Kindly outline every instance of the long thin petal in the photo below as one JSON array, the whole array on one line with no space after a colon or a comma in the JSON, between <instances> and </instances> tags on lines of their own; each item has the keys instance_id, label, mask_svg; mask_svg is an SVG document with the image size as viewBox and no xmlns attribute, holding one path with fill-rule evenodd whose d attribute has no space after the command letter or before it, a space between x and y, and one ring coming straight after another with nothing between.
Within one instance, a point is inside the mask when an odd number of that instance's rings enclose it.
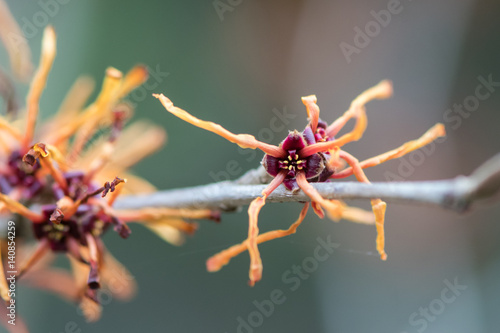
<instances>
[{"instance_id":1,"label":"long thin petal","mask_svg":"<svg viewBox=\"0 0 500 333\"><path fill-rule=\"evenodd\" d=\"M40 214L32 211L20 203L14 200L7 195L0 193L0 202L4 202L5 206L10 212L19 214L29 219L34 223L39 223L44 221L44 216Z\"/></svg>"},{"instance_id":2,"label":"long thin petal","mask_svg":"<svg viewBox=\"0 0 500 333\"><path fill-rule=\"evenodd\" d=\"M122 265L109 251L105 251L103 263L101 271L101 278L103 283L113 296L123 301L131 300L135 295L137 291L137 284L133 275L129 272L127 268Z\"/></svg>"},{"instance_id":3,"label":"long thin petal","mask_svg":"<svg viewBox=\"0 0 500 333\"><path fill-rule=\"evenodd\" d=\"M33 151L38 155L41 167L47 171L57 183L63 191L67 192L67 183L62 172L54 162L54 158L52 157L57 157L59 154L57 150L47 145L40 143L35 144L30 152Z\"/></svg>"},{"instance_id":4,"label":"long thin petal","mask_svg":"<svg viewBox=\"0 0 500 333\"><path fill-rule=\"evenodd\" d=\"M359 140L364 132L367 126L367 122L366 113L364 107L358 107L355 111L357 114L358 121L356 123L354 129L350 132L337 139L331 141L321 142L308 146L303 149L299 152L300 157L303 158L310 156L316 153L329 151L353 141Z\"/></svg>"},{"instance_id":5,"label":"long thin petal","mask_svg":"<svg viewBox=\"0 0 500 333\"><path fill-rule=\"evenodd\" d=\"M49 244L47 239L44 239L40 241L35 249L30 255L21 265L19 269L17 274L19 278L26 273L26 271L36 264L44 255L47 251L49 248Z\"/></svg>"},{"instance_id":6,"label":"long thin petal","mask_svg":"<svg viewBox=\"0 0 500 333\"><path fill-rule=\"evenodd\" d=\"M257 240L259 235L258 222L258 215L261 209L265 204L265 200L270 193L271 193L282 183L286 176L286 171L281 171L262 192L262 197L255 198L248 207L249 220L248 237L243 243L248 249L250 257L249 285L252 286L261 279L263 267L257 244L258 244ZM227 251L222 251L222 252L212 257L207 263L207 268L212 272L211 268L221 267L226 264L232 257L233 251L225 252Z\"/></svg>"},{"instance_id":7,"label":"long thin petal","mask_svg":"<svg viewBox=\"0 0 500 333\"><path fill-rule=\"evenodd\" d=\"M30 146L33 139L37 117L38 117L39 107L39 101L42 93L46 85L47 79L56 55L56 33L52 26L47 26L44 31L42 42L42 51L39 66L31 83L27 98L27 112L28 110L25 135L23 143L23 146L26 150Z\"/></svg>"},{"instance_id":8,"label":"long thin petal","mask_svg":"<svg viewBox=\"0 0 500 333\"><path fill-rule=\"evenodd\" d=\"M352 101L349 110L346 111L343 116L339 117L336 121L329 125L326 131L329 136L332 137L336 136L337 134L347 122L350 119L357 116L357 109L361 109L369 102L375 99L386 99L392 96L393 90L392 86L392 82L388 80L383 80L375 86L368 89L363 92Z\"/></svg>"},{"instance_id":9,"label":"long thin petal","mask_svg":"<svg viewBox=\"0 0 500 333\"><path fill-rule=\"evenodd\" d=\"M179 218L166 218L162 219L150 221L145 221L137 220L136 222L144 225L149 228L152 228L165 226L169 226L181 231L191 236L198 228L198 223L188 222Z\"/></svg>"},{"instance_id":10,"label":"long thin petal","mask_svg":"<svg viewBox=\"0 0 500 333\"><path fill-rule=\"evenodd\" d=\"M384 225L385 219L386 203L378 199L372 199L371 202L372 208L375 215L375 223L377 231L376 246L377 250L379 253L382 260L387 260L387 255L385 251L385 234Z\"/></svg>"},{"instance_id":11,"label":"long thin petal","mask_svg":"<svg viewBox=\"0 0 500 333\"><path fill-rule=\"evenodd\" d=\"M9 123L5 118L0 116L0 130L4 131L14 138L18 141L19 141L23 140L23 136L20 131Z\"/></svg>"},{"instance_id":12,"label":"long thin petal","mask_svg":"<svg viewBox=\"0 0 500 333\"><path fill-rule=\"evenodd\" d=\"M407 142L401 146L395 149L360 162L361 169L367 168L375 166L385 162L389 160L401 157L434 141L439 137L443 137L446 135L445 128L443 124L438 123L431 128L418 139ZM330 178L344 178L349 176L353 174L353 169L354 168L350 167L345 169L338 173L334 173Z\"/></svg>"},{"instance_id":13,"label":"long thin petal","mask_svg":"<svg viewBox=\"0 0 500 333\"><path fill-rule=\"evenodd\" d=\"M44 133L50 133L53 131L57 131L67 123L73 121L78 115L79 111L83 109L88 99L94 90L95 86L95 81L91 78L87 76L81 76L75 81L66 95L59 109L51 120L47 121L44 129Z\"/></svg>"},{"instance_id":14,"label":"long thin petal","mask_svg":"<svg viewBox=\"0 0 500 333\"><path fill-rule=\"evenodd\" d=\"M220 216L215 211L208 209L185 209L163 208L158 208L150 207L152 208L147 208L135 210L119 210L115 211L115 215L120 219L125 222L141 221L156 220L175 217L191 219L216 219Z\"/></svg>"},{"instance_id":15,"label":"long thin petal","mask_svg":"<svg viewBox=\"0 0 500 333\"><path fill-rule=\"evenodd\" d=\"M81 291L78 288L72 275L67 270L59 268L50 267L50 268L39 269L32 273L28 271L23 279L23 283L33 287L51 292L68 301L72 302L76 302L81 295Z\"/></svg>"},{"instance_id":16,"label":"long thin petal","mask_svg":"<svg viewBox=\"0 0 500 333\"><path fill-rule=\"evenodd\" d=\"M233 246L215 255L208 259L206 264L208 272L215 272L219 270L224 266L228 264L230 260L248 249L248 243L249 242L245 241L241 243ZM289 229L285 230L275 230L267 232L258 236L257 239L257 244L259 244L275 239L284 237L295 233L297 228L302 222L307 212L308 208L308 203L306 203L303 208L300 214L298 219L291 225Z\"/></svg>"},{"instance_id":17,"label":"long thin petal","mask_svg":"<svg viewBox=\"0 0 500 333\"><path fill-rule=\"evenodd\" d=\"M123 79L118 95L118 99L124 98L126 96L131 92L146 82L149 76L149 74L146 66L142 65L136 65L130 70L126 74Z\"/></svg>"},{"instance_id":18,"label":"long thin petal","mask_svg":"<svg viewBox=\"0 0 500 333\"><path fill-rule=\"evenodd\" d=\"M48 133L46 141L49 143L59 147L68 143L69 138L84 127L85 127L85 133L81 133L79 140L83 142L77 144L82 145L87 141L85 135L92 131L109 109L112 99L116 98L118 90L119 90L123 75L119 70L111 67L106 69L105 75L100 92L95 102L90 105L82 112L65 124L54 133ZM73 160L76 160L75 156L73 156Z\"/></svg>"},{"instance_id":19,"label":"long thin petal","mask_svg":"<svg viewBox=\"0 0 500 333\"><path fill-rule=\"evenodd\" d=\"M33 65L31 61L31 52L26 39L21 29L17 23L4 0L0 0L0 37L6 47L10 60L12 68L18 78L24 81L28 81L33 69Z\"/></svg>"},{"instance_id":20,"label":"long thin petal","mask_svg":"<svg viewBox=\"0 0 500 333\"><path fill-rule=\"evenodd\" d=\"M313 132L314 133L315 133L318 125L320 110L317 104L317 99L315 95L309 95L311 96L306 96L301 98L302 102L306 106L307 114L311 124L311 128Z\"/></svg>"},{"instance_id":21,"label":"long thin petal","mask_svg":"<svg viewBox=\"0 0 500 333\"><path fill-rule=\"evenodd\" d=\"M287 155L284 150L276 146L257 141L254 136L247 134L234 134L225 129L221 126L212 122L201 120L191 115L186 111L177 107L166 97L162 94L153 94L154 97L158 98L167 111L168 111L179 118L193 125L221 136L231 142L238 144L240 147L245 148L255 149L257 148L270 155L279 158L283 158Z\"/></svg>"},{"instance_id":22,"label":"long thin petal","mask_svg":"<svg viewBox=\"0 0 500 333\"><path fill-rule=\"evenodd\" d=\"M375 216L375 221L377 232L376 246L382 260L387 260L387 255L384 248L385 244L385 236L384 225L385 219L386 203L381 200L382 199L377 198L371 200L372 209ZM370 183L357 159L348 153L340 150L339 154L340 158L344 159L353 168L353 172L359 182Z\"/></svg>"},{"instance_id":23,"label":"long thin petal","mask_svg":"<svg viewBox=\"0 0 500 333\"><path fill-rule=\"evenodd\" d=\"M181 246L185 242L185 238L184 233L180 230L170 225L162 223L147 223L149 224L144 224L147 228L154 232L157 236L161 238L165 241L175 246Z\"/></svg>"},{"instance_id":24,"label":"long thin petal","mask_svg":"<svg viewBox=\"0 0 500 333\"><path fill-rule=\"evenodd\" d=\"M305 148L300 152L301 157L306 157L319 152L325 152L336 147L340 147L350 142L359 140L362 136L367 126L367 121L365 108L365 104L374 99L385 99L392 96L392 83L385 79L375 86L361 93L351 104L349 109L326 129L326 134L330 137L334 137L343 127L349 119L354 118L357 120L353 130L337 139L332 141L318 143Z\"/></svg>"},{"instance_id":25,"label":"long thin petal","mask_svg":"<svg viewBox=\"0 0 500 333\"><path fill-rule=\"evenodd\" d=\"M257 238L259 233L258 224L258 216L261 209L265 204L265 197L258 197L252 201L248 209L249 221L248 237L246 241L250 258L249 285L252 286L261 279L262 275L263 268L259 250L257 244Z\"/></svg>"},{"instance_id":26,"label":"long thin petal","mask_svg":"<svg viewBox=\"0 0 500 333\"><path fill-rule=\"evenodd\" d=\"M341 207L333 202L329 200L323 198L319 193L307 180L305 176L304 172L299 172L296 177L297 183L301 190L307 195L311 198L311 200L318 204L327 211L329 217L333 220L337 220L339 216L341 216Z\"/></svg>"},{"instance_id":27,"label":"long thin petal","mask_svg":"<svg viewBox=\"0 0 500 333\"><path fill-rule=\"evenodd\" d=\"M81 118L81 126L77 127L78 131L75 138L69 158L70 161L75 161L85 145L98 128L102 119L106 117L112 106L118 101L120 89L123 81L122 76L123 74L117 69L111 67L106 70L106 74L101 92L98 97L95 103L90 106Z\"/></svg>"}]
</instances>

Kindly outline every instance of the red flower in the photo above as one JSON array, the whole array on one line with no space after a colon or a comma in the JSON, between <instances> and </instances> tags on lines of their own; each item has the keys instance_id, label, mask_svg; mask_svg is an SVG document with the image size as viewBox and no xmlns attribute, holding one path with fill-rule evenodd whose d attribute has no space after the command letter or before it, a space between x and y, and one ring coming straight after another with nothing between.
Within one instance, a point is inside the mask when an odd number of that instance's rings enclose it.
<instances>
[{"instance_id":1,"label":"red flower","mask_svg":"<svg viewBox=\"0 0 500 333\"><path fill-rule=\"evenodd\" d=\"M374 99L384 99L392 96L392 84L388 81L382 81L377 85L365 91L352 102L350 108L339 118L329 125L318 118L320 111L314 95L301 98L308 112L309 122L303 132L292 131L279 146L264 143L247 134L233 134L217 124L197 119L184 110L174 106L168 98L161 94L154 94L170 113L196 126L215 133L244 148L259 149L265 153L262 163L268 173L274 178L263 192L261 197L256 198L249 206L249 228L247 240L213 256L207 262L208 271L217 271L233 257L247 249L250 255L249 283L252 285L261 279L263 268L257 244L294 233L306 214L308 205L306 204L298 220L287 230L278 230L259 235L258 222L258 215L268 196L281 184L293 192L300 189L311 198L313 208L320 217L324 217L323 208L332 220L344 218L357 222L376 225L378 235L376 247L382 259L387 259L384 247L384 220L386 203L379 199L372 199L373 216L359 209L348 207L340 201L324 199L309 183L330 181L335 178L343 178L354 174L360 182L369 182L362 169L376 165L393 158L399 157L432 141L436 138L444 135L444 126L438 123L419 139L408 143L395 150L361 162L341 149L344 144L361 139L367 125L365 104ZM351 118L357 120L353 130L337 138L338 133ZM348 168L340 170L345 163L349 164Z\"/></svg>"}]
</instances>

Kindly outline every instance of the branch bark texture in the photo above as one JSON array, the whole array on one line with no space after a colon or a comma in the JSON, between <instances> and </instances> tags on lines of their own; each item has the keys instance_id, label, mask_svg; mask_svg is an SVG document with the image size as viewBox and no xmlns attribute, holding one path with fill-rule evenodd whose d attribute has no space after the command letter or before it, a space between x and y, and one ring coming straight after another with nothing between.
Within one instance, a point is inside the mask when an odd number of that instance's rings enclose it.
<instances>
[{"instance_id":1,"label":"branch bark texture","mask_svg":"<svg viewBox=\"0 0 500 333\"><path fill-rule=\"evenodd\" d=\"M460 212L467 210L471 204L477 201L496 198L500 188L500 155L499 153L477 169L469 176L461 176L447 180L410 182L376 182L369 184L354 182L340 182L314 183L313 185L325 199L365 199L380 198L387 202L414 204L432 205ZM240 178L236 180L180 189L165 190L143 195L131 195L122 197L113 205L117 209L134 209L148 207L188 208L209 208L230 211L247 204L260 195L269 179L263 168L257 168L248 172ZM288 192L282 185L267 198L266 202L305 202L311 199L301 191L295 193Z\"/></svg>"}]
</instances>

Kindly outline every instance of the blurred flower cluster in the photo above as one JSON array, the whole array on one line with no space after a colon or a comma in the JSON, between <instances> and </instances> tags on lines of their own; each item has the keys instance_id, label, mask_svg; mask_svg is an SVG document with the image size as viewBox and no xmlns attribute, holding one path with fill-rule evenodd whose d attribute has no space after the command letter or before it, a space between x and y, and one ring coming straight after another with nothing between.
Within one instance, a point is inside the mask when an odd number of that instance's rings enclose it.
<instances>
[{"instance_id":1,"label":"blurred flower cluster","mask_svg":"<svg viewBox=\"0 0 500 333\"><path fill-rule=\"evenodd\" d=\"M128 172L130 167L164 145L166 136L163 129L146 122L138 122L124 126L133 113L133 107L124 98L148 79L146 66L138 65L125 74L111 67L106 70L101 90L95 101L87 105L87 101L94 89L94 81L86 76L78 78L67 94L58 111L46 122L38 125L40 99L56 56L56 33L50 25L44 31L39 65L32 77L24 109L19 108L11 80L4 70L0 70L0 95L5 101L5 113L0 116L0 212L2 235L0 242L0 295L8 304L15 303L13 292L7 283L3 271L16 271L15 278L32 286L51 291L80 305L82 312L89 321L97 320L101 312L98 294L99 287L109 288L117 299L126 300L133 296L136 289L133 277L107 250L102 239L102 234L112 227L122 239L130 236L129 222L140 222L171 244L181 245L185 234L192 234L198 226L192 219L219 219L218 211L202 210L147 208L136 210L115 210L112 205L121 193L147 193L155 190L154 185ZM0 0L0 36L10 56L12 72L18 79L25 80L31 77L32 68L28 44L4 2ZM51 263L57 253L65 254L70 261L71 271L53 267ZM7 254L15 253L15 267L5 268ZM10 330L25 331L25 326L18 318L16 326L6 325ZM20 237L22 226L32 229L33 237ZM1 321L6 321L6 306L1 306L0 311ZM7 234L7 224L16 226L11 233Z\"/></svg>"}]
</instances>

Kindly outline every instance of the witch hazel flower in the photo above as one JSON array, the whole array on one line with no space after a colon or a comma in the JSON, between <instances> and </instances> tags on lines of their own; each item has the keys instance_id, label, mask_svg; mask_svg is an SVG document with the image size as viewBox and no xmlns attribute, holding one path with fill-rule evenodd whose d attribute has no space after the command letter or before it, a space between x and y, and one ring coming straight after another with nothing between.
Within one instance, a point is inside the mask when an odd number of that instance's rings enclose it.
<instances>
[{"instance_id":1,"label":"witch hazel flower","mask_svg":"<svg viewBox=\"0 0 500 333\"><path fill-rule=\"evenodd\" d=\"M246 134L234 134L215 123L201 120L193 116L186 111L175 106L170 99L161 94L154 94L160 101L166 110L186 122L219 135L243 148L259 149L265 153L262 163L267 173L274 178L263 191L261 196L253 200L248 208L249 222L248 236L245 241L216 254L207 260L207 270L213 272L219 270L238 254L248 250L250 258L249 283L252 286L261 279L263 269L258 244L295 233L297 228L302 223L310 204L305 204L297 221L287 230L276 230L259 234L258 223L258 216L269 195L281 184L292 193L301 190L310 197L313 210L322 219L325 211L330 219L336 221L344 219L363 224L375 225L377 233L376 246L382 260L386 260L384 227L386 203L377 198L371 200L372 213L354 207L350 207L340 200L329 200L322 197L310 183L327 182L353 175L361 182L370 183L362 169L380 164L388 160L400 157L431 142L437 138L445 135L444 125L438 123L417 140L408 142L396 149L360 162L353 156L341 148L346 144L358 140L362 137L367 126L367 119L365 105L372 100L389 98L392 94L392 83L386 80L365 91L355 98L346 113L330 124L319 118L320 110L317 104L317 98L313 95L303 97L302 101L306 108L309 122L303 131L292 130L278 147L256 140L254 136ZM350 119L356 120L353 130L343 135L338 135Z\"/></svg>"},{"instance_id":2,"label":"witch hazel flower","mask_svg":"<svg viewBox=\"0 0 500 333\"><path fill-rule=\"evenodd\" d=\"M70 301L78 303L88 321L95 321L102 315L97 290L112 285L115 298L126 300L133 296L136 288L132 275L107 250L102 237L111 228L122 238L129 238L131 231L128 225L133 222L140 223L174 245L182 244L184 237L196 231L197 225L193 220L204 219L219 220L219 212L206 209L196 210L156 208L130 209L116 209L112 206L120 194L152 192L156 190L152 184L129 172L130 167L157 150L164 144L166 136L163 129L146 122L137 122L125 127L134 110L124 98L148 79L146 66L138 65L125 74L111 67L106 70L101 90L95 101L85 106L95 84L87 77L80 77L71 88L57 113L46 122L38 126L39 102L46 85L56 54L56 33L50 25L44 30L40 63L32 79L26 101L26 112L15 109L5 115L0 115L0 216L4 220L14 220L19 227L26 225L32 229L33 241L16 238L18 267L16 279L38 288L51 291ZM10 301L9 289L4 276L5 245L8 239L0 239L0 295L6 302ZM57 254L64 254L70 261L71 271L52 267L51 263ZM2 28L13 29L7 25L0 25L0 35L7 33ZM0 16L8 15L3 11Z\"/></svg>"}]
</instances>

